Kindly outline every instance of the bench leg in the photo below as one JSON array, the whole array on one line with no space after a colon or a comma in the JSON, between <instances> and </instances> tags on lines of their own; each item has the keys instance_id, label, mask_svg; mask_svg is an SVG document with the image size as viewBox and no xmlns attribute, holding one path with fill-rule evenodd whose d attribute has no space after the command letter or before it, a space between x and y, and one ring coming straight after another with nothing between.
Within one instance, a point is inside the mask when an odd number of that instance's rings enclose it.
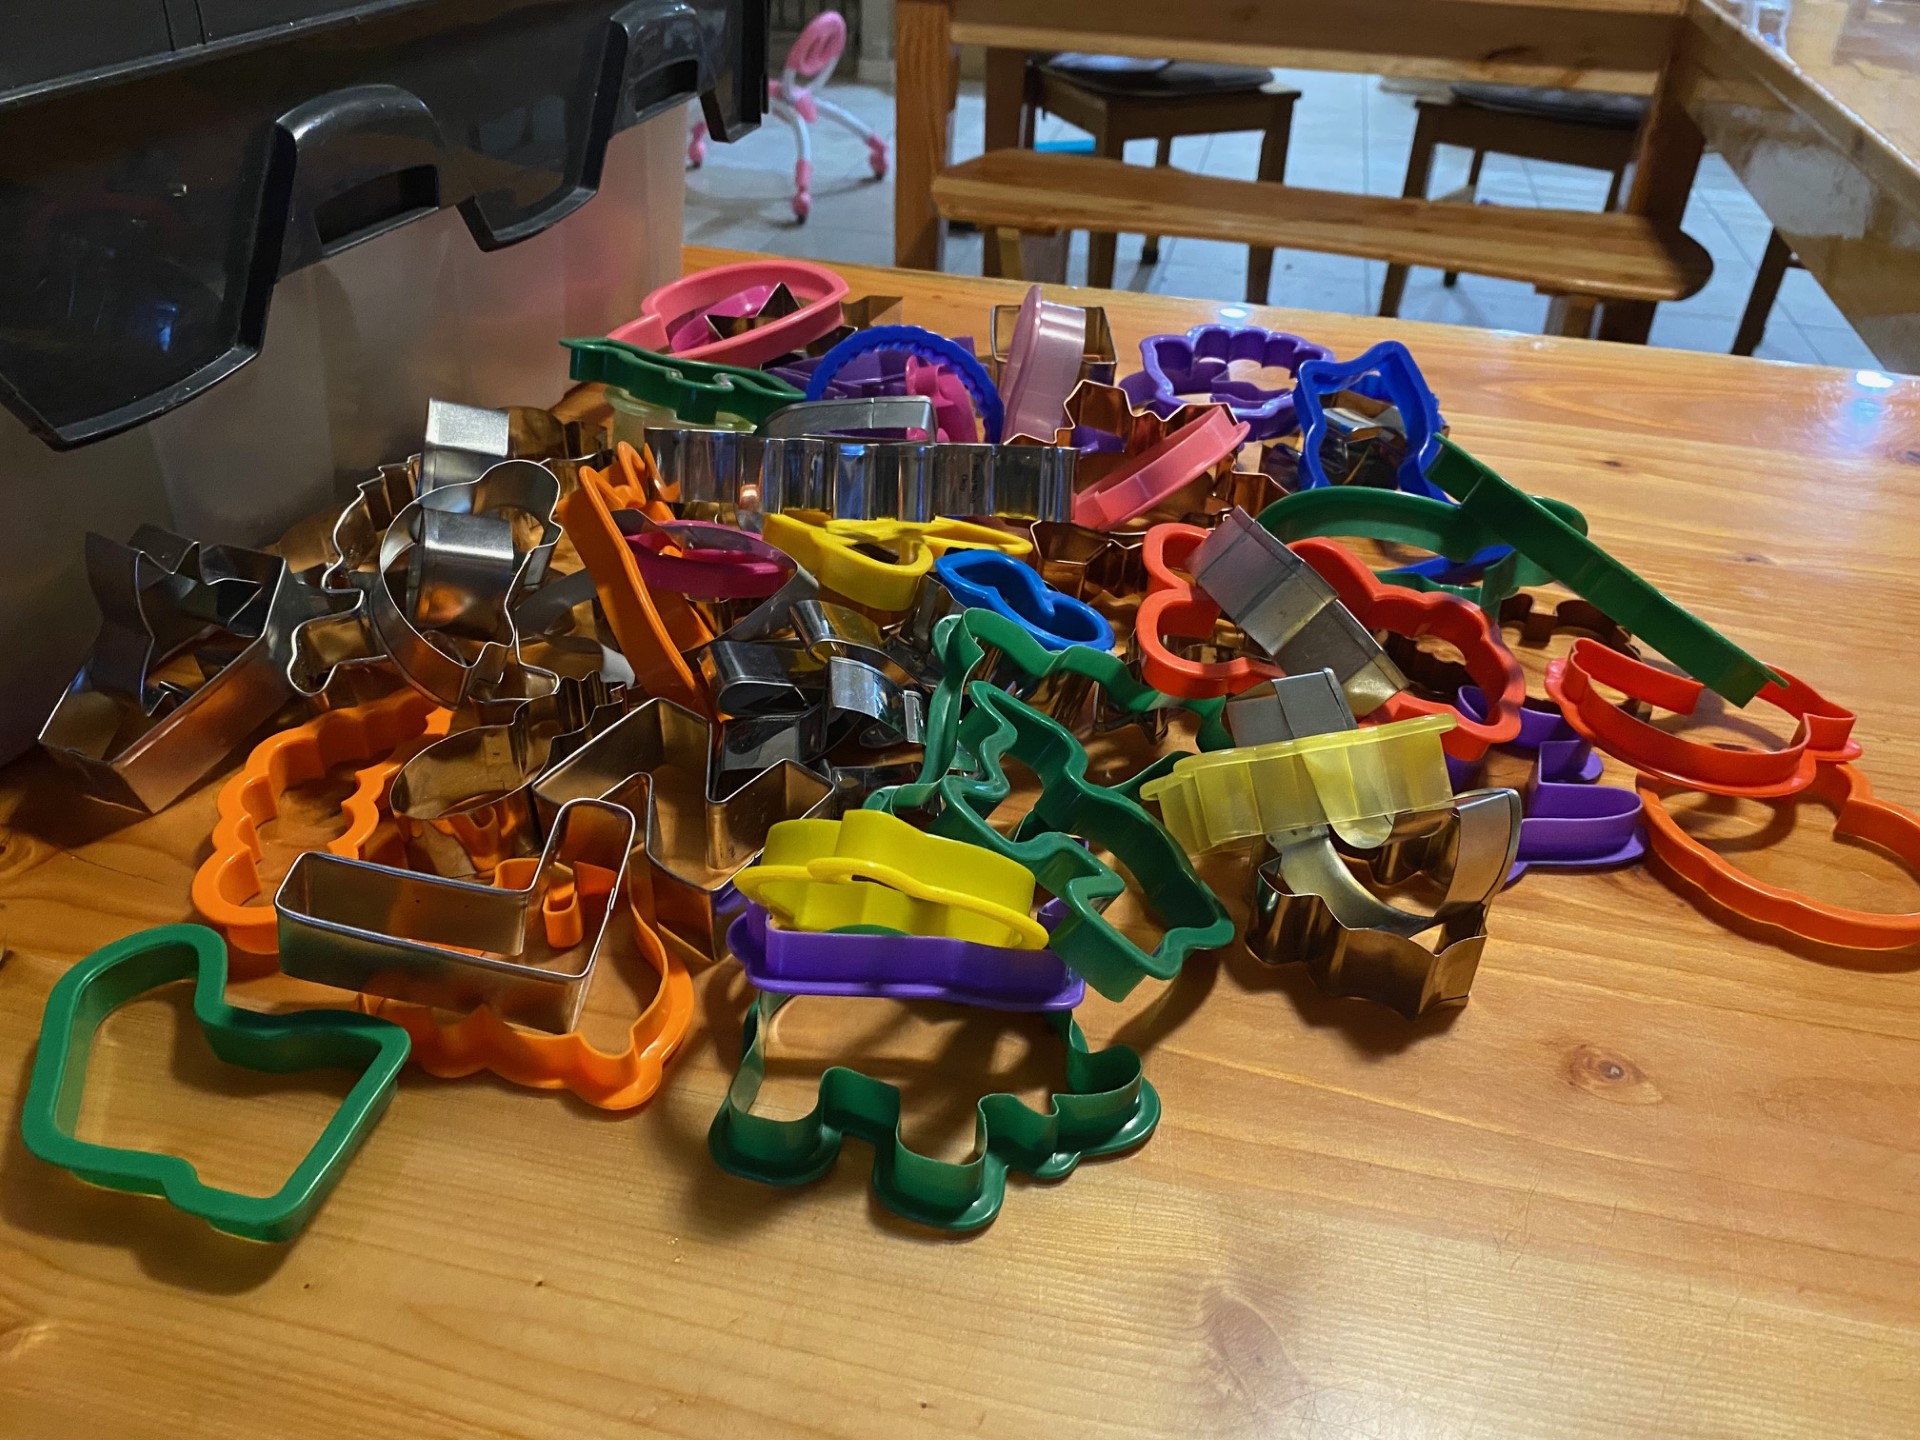
<instances>
[{"instance_id":1,"label":"bench leg","mask_svg":"<svg viewBox=\"0 0 1920 1440\"><path fill-rule=\"evenodd\" d=\"M1429 188L1436 141L1423 109L1412 144L1403 191L1404 198L1425 199ZM1388 266L1384 283L1379 314L1383 317L1397 317L1408 277L1409 267L1400 263Z\"/></svg>"},{"instance_id":2,"label":"bench leg","mask_svg":"<svg viewBox=\"0 0 1920 1440\"><path fill-rule=\"evenodd\" d=\"M1117 234L1112 233L1089 232L1087 284L1095 288L1112 288L1116 261ZM1102 130L1095 136L1097 153L1105 157L1124 160L1124 142L1109 122L1103 122Z\"/></svg>"},{"instance_id":3,"label":"bench leg","mask_svg":"<svg viewBox=\"0 0 1920 1440\"><path fill-rule=\"evenodd\" d=\"M1473 151L1468 178L1465 187L1465 203L1470 205L1477 204L1477 188L1480 180L1486 152L1477 148ZM1443 273L1442 282L1444 288L1453 288L1458 284L1459 272L1450 271Z\"/></svg>"},{"instance_id":4,"label":"bench leg","mask_svg":"<svg viewBox=\"0 0 1920 1440\"><path fill-rule=\"evenodd\" d=\"M1150 235L1143 238L1141 257L1142 264L1151 265L1159 263L1159 237ZM1163 136L1158 139L1157 144L1155 166L1164 169L1170 165L1172 136Z\"/></svg>"},{"instance_id":5,"label":"bench leg","mask_svg":"<svg viewBox=\"0 0 1920 1440\"><path fill-rule=\"evenodd\" d=\"M1029 52L990 47L985 53L985 91L984 148L988 151L1030 146L1034 115L1028 94ZM996 246L988 243L983 246L983 274L990 276L1000 275Z\"/></svg>"},{"instance_id":6,"label":"bench leg","mask_svg":"<svg viewBox=\"0 0 1920 1440\"><path fill-rule=\"evenodd\" d=\"M997 226L990 229L982 255L992 255L996 268L990 272L1009 279L1020 280L1025 279L1022 255L1021 232L1014 228Z\"/></svg>"},{"instance_id":7,"label":"bench leg","mask_svg":"<svg viewBox=\"0 0 1920 1440\"><path fill-rule=\"evenodd\" d=\"M1544 334L1576 338L1591 338L1598 302L1592 296L1556 295L1552 297Z\"/></svg>"}]
</instances>

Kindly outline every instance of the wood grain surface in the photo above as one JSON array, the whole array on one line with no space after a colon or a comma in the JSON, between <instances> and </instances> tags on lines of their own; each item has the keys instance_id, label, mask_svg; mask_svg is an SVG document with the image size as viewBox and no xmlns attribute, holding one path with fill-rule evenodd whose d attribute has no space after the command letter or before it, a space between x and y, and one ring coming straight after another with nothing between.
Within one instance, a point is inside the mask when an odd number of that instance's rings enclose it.
<instances>
[{"instance_id":1,"label":"wood grain surface","mask_svg":"<svg viewBox=\"0 0 1920 1440\"><path fill-rule=\"evenodd\" d=\"M704 1135L737 1057L745 991L731 964L700 974L697 1028L650 1108L622 1116L493 1081L404 1077L396 1102L303 1238L276 1249L227 1240L154 1201L93 1191L23 1153L14 1121L47 989L74 959L139 927L189 918L188 879L207 846L215 783L135 824L84 805L46 764L29 759L0 773L0 1435L9 1440L352 1437L1245 1436L1908 1436L1920 1426L1920 962L1912 955L1818 958L1731 931L1647 872L1530 876L1500 901L1471 1003L1419 1023L1317 994L1298 967L1267 970L1238 948L1191 961L1177 983L1082 1007L1090 1037L1139 1047L1166 1117L1145 1148L1050 1184L1014 1183L995 1226L962 1240L899 1224L867 1198L868 1150L850 1142L829 1179L795 1191L730 1179L708 1159ZM1855 708L1876 793L1920 801L1920 712L1913 637L1920 591L1920 381L1397 322L1259 309L1252 316L1352 352L1390 333L1414 346L1460 441L1526 487L1578 503L1604 545L1743 643ZM340 1091L338 1077L263 1079L215 1066L180 995L167 991L112 1018L95 1057L82 1134L178 1149L216 1183L270 1188L314 1136ZM802 1114L824 1065L843 1059L903 1085L909 1140L949 1157L967 1153L979 1092L1043 1095L1060 1062L1031 1025L886 1002L811 1000L788 1007L764 1101L772 1113ZM1875 852L1830 844L1816 815L1791 807L1783 841L1740 855L1758 873L1875 909L1920 909L1912 877ZM979 336L1006 283L848 268L853 293L903 294L908 321ZM1060 290L1056 298L1104 302L1122 348L1224 313L1198 301ZM1737 805L1700 821L1738 847L1770 820L1770 807ZM589 1001L601 1028L635 1003L620 962ZM323 829L324 791L273 845ZM689 267L738 257L689 250Z\"/></svg>"}]
</instances>

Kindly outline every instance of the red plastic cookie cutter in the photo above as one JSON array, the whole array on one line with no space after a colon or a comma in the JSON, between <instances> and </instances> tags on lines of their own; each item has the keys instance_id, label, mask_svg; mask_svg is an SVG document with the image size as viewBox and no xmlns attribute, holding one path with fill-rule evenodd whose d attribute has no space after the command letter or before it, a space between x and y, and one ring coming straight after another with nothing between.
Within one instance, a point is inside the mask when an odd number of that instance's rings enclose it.
<instances>
[{"instance_id":1,"label":"red plastic cookie cutter","mask_svg":"<svg viewBox=\"0 0 1920 1440\"><path fill-rule=\"evenodd\" d=\"M1607 699L1595 686L1606 685L1635 700L1676 714L1691 715L1706 687L1696 680L1657 669L1590 639L1580 639L1564 658L1549 663L1545 687L1574 730L1590 743L1646 775L1683 788L1754 799L1783 798L1810 787L1821 765L1852 761L1862 750L1851 737L1855 714L1827 700L1805 682L1775 668L1780 680L1763 686L1755 698L1773 705L1798 720L1794 738L1778 750L1723 748L1686 739L1633 716Z\"/></svg>"},{"instance_id":2,"label":"red plastic cookie cutter","mask_svg":"<svg viewBox=\"0 0 1920 1440\"><path fill-rule=\"evenodd\" d=\"M1462 711L1451 701L1429 698L1404 690L1389 698L1370 719L1391 721L1429 714L1452 714L1458 723L1442 740L1446 752L1460 760L1477 761L1491 745L1506 743L1519 736L1526 691L1525 673L1488 615L1475 605L1441 592L1422 592L1380 582L1355 552L1329 539L1302 539L1289 547L1331 586L1344 606L1370 631L1390 631L1414 640L1430 636L1456 648L1472 684L1489 700L1486 717Z\"/></svg>"},{"instance_id":3,"label":"red plastic cookie cutter","mask_svg":"<svg viewBox=\"0 0 1920 1440\"><path fill-rule=\"evenodd\" d=\"M1167 638L1206 641L1212 639L1223 612L1218 605L1192 582L1187 572L1193 556L1210 532L1196 525L1168 522L1147 530L1141 555L1147 574L1148 592L1136 616L1133 638L1139 659L1141 678L1156 690L1185 699L1205 699L1234 694L1285 673L1279 667L1246 654L1227 661L1201 661L1177 654L1166 643Z\"/></svg>"},{"instance_id":4,"label":"red plastic cookie cutter","mask_svg":"<svg viewBox=\"0 0 1920 1440\"><path fill-rule=\"evenodd\" d=\"M1652 850L1672 877L1731 911L1756 922L1820 944L1859 950L1896 950L1920 942L1920 911L1900 914L1845 909L1757 879L1735 868L1721 855L1687 832L1666 808L1666 795L1680 787L1643 775L1637 781ZM1837 812L1834 840L1858 839L1886 851L1911 871L1920 873L1920 815L1874 797L1865 774L1848 764L1822 764L1805 787L1790 798L1797 802L1802 797L1833 806Z\"/></svg>"},{"instance_id":5,"label":"red plastic cookie cutter","mask_svg":"<svg viewBox=\"0 0 1920 1440\"><path fill-rule=\"evenodd\" d=\"M765 259L717 267L694 273L660 287L645 296L640 317L610 332L607 338L686 359L756 368L828 335L842 324L841 300L848 294L848 283L832 270L802 261ZM707 314L748 314L763 304L782 285L801 305L791 313L730 336L706 339L713 329L706 321Z\"/></svg>"}]
</instances>

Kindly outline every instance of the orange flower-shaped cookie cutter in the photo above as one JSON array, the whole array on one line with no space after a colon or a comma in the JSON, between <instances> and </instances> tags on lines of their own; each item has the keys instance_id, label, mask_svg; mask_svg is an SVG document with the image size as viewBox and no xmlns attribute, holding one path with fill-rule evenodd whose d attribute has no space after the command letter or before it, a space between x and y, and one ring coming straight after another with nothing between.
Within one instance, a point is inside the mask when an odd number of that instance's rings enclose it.
<instances>
[{"instance_id":1,"label":"orange flower-shaped cookie cutter","mask_svg":"<svg viewBox=\"0 0 1920 1440\"><path fill-rule=\"evenodd\" d=\"M1682 827L1666 806L1667 796L1682 788L1642 774L1637 782L1652 851L1671 876L1729 910L1758 923L1824 945L1862 950L1896 950L1920 943L1920 911L1902 914L1853 910L1818 901L1802 893L1764 882L1738 869ZM1865 774L1848 764L1820 764L1806 787L1788 798L1793 804L1804 798L1833 806L1837 813L1833 834L1836 841L1857 839L1886 851L1911 871L1920 873L1920 815L1874 797Z\"/></svg>"},{"instance_id":2,"label":"orange flower-shaped cookie cutter","mask_svg":"<svg viewBox=\"0 0 1920 1440\"><path fill-rule=\"evenodd\" d=\"M1662 671L1591 639L1581 639L1546 671L1546 688L1572 728L1590 743L1647 775L1681 788L1756 799L1784 798L1812 785L1821 766L1849 762L1862 753L1852 736L1855 714L1827 700L1809 684L1775 667L1779 679L1764 686L1755 697L1780 709L1798 721L1793 738L1779 749L1730 748L1697 742L1662 729L1612 703L1596 686L1610 686L1634 701L1684 715L1692 714L1706 687L1694 679Z\"/></svg>"},{"instance_id":3,"label":"orange flower-shaped cookie cutter","mask_svg":"<svg viewBox=\"0 0 1920 1440\"><path fill-rule=\"evenodd\" d=\"M1196 525L1164 522L1147 531L1142 552L1148 590L1136 617L1133 641L1139 660L1141 677L1153 688L1184 699L1204 699L1234 694L1285 673L1279 666L1249 654L1226 660L1200 660L1176 653L1166 642L1170 638L1211 643L1223 617L1221 607L1191 581L1188 573L1194 555L1210 532Z\"/></svg>"},{"instance_id":4,"label":"orange flower-shaped cookie cutter","mask_svg":"<svg viewBox=\"0 0 1920 1440\"><path fill-rule=\"evenodd\" d=\"M1429 714L1452 714L1457 724L1442 740L1447 753L1463 761L1479 760L1489 747L1518 737L1526 691L1525 672L1483 610L1446 593L1418 591L1381 583L1359 556L1346 547L1326 539L1302 539L1289 546L1331 586L1341 602L1368 631L1391 631L1414 641L1429 636L1457 649L1472 684L1487 698L1488 712L1484 720L1460 710L1456 704L1402 690L1387 700L1373 717L1388 722Z\"/></svg>"},{"instance_id":5,"label":"orange flower-shaped cookie cutter","mask_svg":"<svg viewBox=\"0 0 1920 1440\"><path fill-rule=\"evenodd\" d=\"M232 971L236 978L250 978L273 970L271 961L241 959L277 954L276 913L269 896L263 904L261 827L279 816L282 797L293 786L318 779L340 764L387 757L358 771L354 791L340 804L347 828L325 846L328 853L395 864L403 837L387 820L383 803L387 788L412 748L446 732L452 716L429 698L409 689L367 704L327 711L301 726L275 734L256 746L239 772L219 792L211 853L193 877L191 896L198 914L224 932L233 952Z\"/></svg>"}]
</instances>

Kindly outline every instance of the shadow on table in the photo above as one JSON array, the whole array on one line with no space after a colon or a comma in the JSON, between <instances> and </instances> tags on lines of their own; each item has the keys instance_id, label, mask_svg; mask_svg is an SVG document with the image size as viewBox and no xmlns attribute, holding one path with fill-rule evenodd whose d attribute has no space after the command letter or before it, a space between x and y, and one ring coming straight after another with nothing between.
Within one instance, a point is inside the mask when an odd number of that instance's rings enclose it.
<instances>
[{"instance_id":1,"label":"shadow on table","mask_svg":"<svg viewBox=\"0 0 1920 1440\"><path fill-rule=\"evenodd\" d=\"M1255 958L1245 944L1237 942L1226 951L1226 967L1240 988L1249 992L1277 992L1285 996L1299 1020L1313 1029L1332 1029L1338 1032L1355 1054L1371 1060L1399 1054L1419 1042L1446 1034L1465 1008L1456 1004L1432 1011L1412 1022L1385 1006L1357 998L1329 996L1318 988L1304 963L1270 965Z\"/></svg>"}]
</instances>

